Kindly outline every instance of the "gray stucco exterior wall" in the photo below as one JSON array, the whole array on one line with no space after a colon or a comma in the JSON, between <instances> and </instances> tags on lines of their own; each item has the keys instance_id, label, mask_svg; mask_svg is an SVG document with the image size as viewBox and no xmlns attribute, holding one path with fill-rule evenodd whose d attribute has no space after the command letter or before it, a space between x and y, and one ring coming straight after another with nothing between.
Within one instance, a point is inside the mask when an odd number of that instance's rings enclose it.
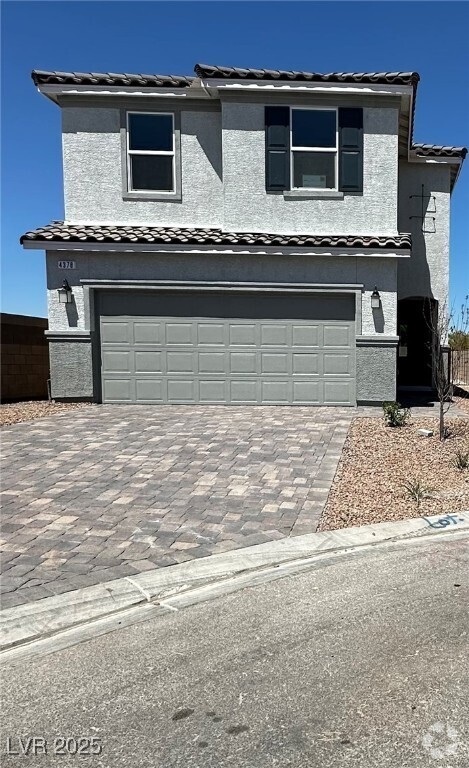
<instances>
[{"instance_id":1,"label":"gray stucco exterior wall","mask_svg":"<svg viewBox=\"0 0 469 768\"><path fill-rule=\"evenodd\" d=\"M232 254L187 254L87 252L49 251L47 255L47 280L50 329L54 331L90 330L91 315L81 280L180 280L239 282L260 282L332 284L363 284L361 333L369 335L395 335L397 324L396 283L397 277L397 259L376 257L324 256ZM65 276L73 289L73 305L59 304L57 292ZM371 311L371 294L375 286L380 290L382 308L378 311ZM57 267L57 260L75 260L76 270L65 271Z\"/></svg>"},{"instance_id":2,"label":"gray stucco exterior wall","mask_svg":"<svg viewBox=\"0 0 469 768\"><path fill-rule=\"evenodd\" d=\"M121 128L123 109L137 109L134 103L114 108L83 106L63 106L63 142L65 213L66 220L79 223L157 224L163 226L221 227L227 230L327 234L397 234L398 108L393 105L364 107L364 194L345 194L327 198L265 193L265 101L260 103L223 102L220 109L199 106L188 109L157 104L151 108L155 111L177 110L177 123L180 127L182 199L160 201L149 199L126 199L122 184L123 169Z\"/></svg>"},{"instance_id":3,"label":"gray stucco exterior wall","mask_svg":"<svg viewBox=\"0 0 469 768\"><path fill-rule=\"evenodd\" d=\"M370 403L380 403L384 401L393 401L396 397L396 364L397 346L393 345L380 346L379 341L376 346L357 346L356 355L357 389L357 401L365 404Z\"/></svg>"},{"instance_id":4,"label":"gray stucco exterior wall","mask_svg":"<svg viewBox=\"0 0 469 768\"><path fill-rule=\"evenodd\" d=\"M50 331L57 333L57 340L50 343L50 350L54 397L63 398L93 397L93 379L99 378L99 361L95 344L90 341L77 340L77 335L94 331L95 321L93 314L93 291L82 284L80 280L141 280L250 282L259 283L362 284L360 311L357 316L356 333L376 340L377 347L370 352L369 346L364 354L357 348L357 399L362 400L379 401L383 398L393 399L395 387L395 368L390 363L390 350L380 348L380 338L396 334L396 296L397 260L393 258L339 256L335 257L294 255L216 254L189 254L74 252L47 252L47 267ZM57 288L61 285L65 275L73 289L73 304L65 305L58 302ZM379 287L383 307L374 313L371 309L370 297L375 285ZM76 270L58 270L57 260L75 260Z\"/></svg>"},{"instance_id":5,"label":"gray stucco exterior wall","mask_svg":"<svg viewBox=\"0 0 469 768\"><path fill-rule=\"evenodd\" d=\"M122 180L121 131L121 108L96 108L81 106L79 107L62 107L65 219L77 223L156 224L162 226L215 227L221 225L223 203L221 145L222 139L220 110L185 110L179 107L180 115L182 200L158 201L137 199L124 199ZM129 105L129 111L142 109L134 103ZM168 107L161 105L152 110L168 111Z\"/></svg>"},{"instance_id":6,"label":"gray stucco exterior wall","mask_svg":"<svg viewBox=\"0 0 469 768\"><path fill-rule=\"evenodd\" d=\"M410 259L401 260L398 267L398 298L419 297L433 297L442 304L448 300L449 286L449 246L450 224L450 168L449 164L433 163L424 163L401 161L399 165L399 231L412 233L412 253ZM422 214L422 184L424 193L424 219L420 218Z\"/></svg>"},{"instance_id":7,"label":"gray stucco exterior wall","mask_svg":"<svg viewBox=\"0 0 469 768\"><path fill-rule=\"evenodd\" d=\"M92 352L91 339L84 341L65 338L61 340L49 340L49 348L51 379L51 397L59 399L94 399Z\"/></svg>"},{"instance_id":8,"label":"gray stucco exterior wall","mask_svg":"<svg viewBox=\"0 0 469 768\"><path fill-rule=\"evenodd\" d=\"M264 104L230 102L222 103L224 198L224 228L229 231L253 231L327 234L395 234L397 229L398 137L398 108L364 108L364 183L362 195L345 194L342 199L311 199L285 196L281 193L267 193L265 189L265 129Z\"/></svg>"}]
</instances>

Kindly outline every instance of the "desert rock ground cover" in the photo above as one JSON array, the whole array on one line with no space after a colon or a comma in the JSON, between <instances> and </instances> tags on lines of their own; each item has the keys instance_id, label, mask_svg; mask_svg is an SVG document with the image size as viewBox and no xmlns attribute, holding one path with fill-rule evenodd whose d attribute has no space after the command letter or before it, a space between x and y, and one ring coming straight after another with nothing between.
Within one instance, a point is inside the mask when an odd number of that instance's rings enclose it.
<instances>
[{"instance_id":1,"label":"desert rock ground cover","mask_svg":"<svg viewBox=\"0 0 469 768\"><path fill-rule=\"evenodd\" d=\"M357 418L353 420L345 444L334 482L318 530L329 530L386 521L398 520L415 516L455 512L469 509L469 469L460 470L455 465L455 458L458 451L469 452L469 418L451 418L449 413L447 423L451 434L443 443L438 440L438 422L436 418L426 417L415 417L404 427L396 428L386 427L382 418ZM404 482L419 480L429 494L417 506L404 487ZM416 432L420 428L433 429L435 434L431 437L423 437Z\"/></svg>"},{"instance_id":2,"label":"desert rock ground cover","mask_svg":"<svg viewBox=\"0 0 469 768\"><path fill-rule=\"evenodd\" d=\"M54 415L63 411L74 410L91 404L87 403L59 403L44 401L27 401L0 405L0 426L8 426L17 423L23 422Z\"/></svg>"}]
</instances>

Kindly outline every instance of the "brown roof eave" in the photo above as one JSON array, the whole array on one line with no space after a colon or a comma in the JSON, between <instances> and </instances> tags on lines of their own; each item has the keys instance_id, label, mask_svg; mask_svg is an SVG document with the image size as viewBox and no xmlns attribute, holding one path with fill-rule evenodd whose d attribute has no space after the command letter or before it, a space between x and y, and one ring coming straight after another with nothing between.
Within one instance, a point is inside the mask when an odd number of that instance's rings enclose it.
<instances>
[{"instance_id":1,"label":"brown roof eave","mask_svg":"<svg viewBox=\"0 0 469 768\"><path fill-rule=\"evenodd\" d=\"M284 80L302 82L346 82L370 84L399 84L416 86L420 78L418 72L344 72L322 73L281 70L228 67L223 67L215 65L196 64L194 71L200 78L207 79L245 80Z\"/></svg>"},{"instance_id":2,"label":"brown roof eave","mask_svg":"<svg viewBox=\"0 0 469 768\"><path fill-rule=\"evenodd\" d=\"M130 73L88 73L53 71L33 70L31 76L35 86L52 85L99 86L148 87L180 87L185 88L190 87L197 78L185 76Z\"/></svg>"},{"instance_id":3,"label":"brown roof eave","mask_svg":"<svg viewBox=\"0 0 469 768\"><path fill-rule=\"evenodd\" d=\"M411 249L411 234L399 234L394 236L354 235L295 235L272 233L245 233L227 232L217 229L105 225L74 225L61 222L54 222L46 226L25 233L20 239L21 244L34 241L46 245L53 242L70 243L98 243L179 245L257 247L339 248L360 248L378 250Z\"/></svg>"}]
</instances>

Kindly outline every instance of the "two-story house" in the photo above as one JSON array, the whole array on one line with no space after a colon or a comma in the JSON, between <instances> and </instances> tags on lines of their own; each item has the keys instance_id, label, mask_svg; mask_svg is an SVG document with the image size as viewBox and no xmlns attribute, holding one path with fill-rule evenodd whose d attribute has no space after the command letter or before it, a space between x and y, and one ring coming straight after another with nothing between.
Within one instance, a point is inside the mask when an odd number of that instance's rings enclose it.
<instances>
[{"instance_id":1,"label":"two-story house","mask_svg":"<svg viewBox=\"0 0 469 768\"><path fill-rule=\"evenodd\" d=\"M450 197L467 149L413 143L413 121L419 76L415 73L313 73L195 66L195 77L103 73L32 72L38 89L62 110L65 219L24 234L23 247L46 250L52 396L110 403L158 403L350 405L396 399L396 386L432 387L432 362L428 313L446 305L448 294Z\"/></svg>"}]
</instances>

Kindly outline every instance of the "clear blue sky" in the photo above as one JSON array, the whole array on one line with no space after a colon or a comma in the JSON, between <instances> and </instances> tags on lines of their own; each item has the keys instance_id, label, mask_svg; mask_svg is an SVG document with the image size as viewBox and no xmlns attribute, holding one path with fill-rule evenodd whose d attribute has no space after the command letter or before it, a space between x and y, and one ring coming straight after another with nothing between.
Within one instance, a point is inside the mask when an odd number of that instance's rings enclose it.
<instances>
[{"instance_id":1,"label":"clear blue sky","mask_svg":"<svg viewBox=\"0 0 469 768\"><path fill-rule=\"evenodd\" d=\"M23 251L17 240L27 230L63 217L62 180L59 108L38 94L29 76L32 69L192 74L195 62L316 71L418 71L421 75L417 104L415 141L468 146L469 142L469 77L468 56L469 6L466 2L169 2L2 2L2 6L2 281L3 311L46 316L45 271L43 251ZM468 249L469 219L469 159L456 187L452 202L451 269L452 299L458 306L469 289Z\"/></svg>"}]
</instances>

